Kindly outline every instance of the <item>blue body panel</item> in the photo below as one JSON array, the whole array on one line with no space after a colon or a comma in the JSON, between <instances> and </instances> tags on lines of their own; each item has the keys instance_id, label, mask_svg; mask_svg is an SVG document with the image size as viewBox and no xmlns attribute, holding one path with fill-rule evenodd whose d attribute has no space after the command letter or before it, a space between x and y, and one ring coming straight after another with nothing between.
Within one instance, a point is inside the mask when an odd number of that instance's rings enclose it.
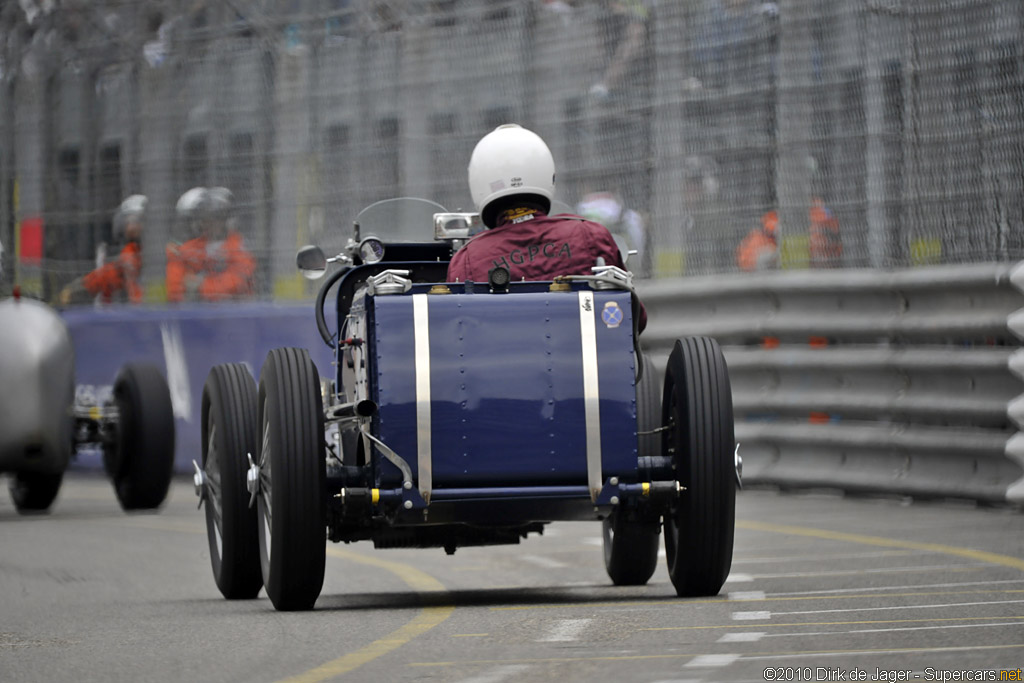
<instances>
[{"instance_id":1,"label":"blue body panel","mask_svg":"<svg viewBox=\"0 0 1024 683\"><path fill-rule=\"evenodd\" d=\"M585 486L587 482L586 435L583 361L579 295L575 292L526 291L503 294L459 293L426 296L429 324L432 476L434 489L531 486ZM424 292L424 287L403 295L368 297L367 304L371 398L379 404L373 432L410 464L415 476L417 469L416 363L413 294ZM600 403L600 439L603 476L637 481L636 397L630 295L626 291L595 292L595 325ZM399 470L378 457L374 483L380 487L400 485Z\"/></svg>"}]
</instances>

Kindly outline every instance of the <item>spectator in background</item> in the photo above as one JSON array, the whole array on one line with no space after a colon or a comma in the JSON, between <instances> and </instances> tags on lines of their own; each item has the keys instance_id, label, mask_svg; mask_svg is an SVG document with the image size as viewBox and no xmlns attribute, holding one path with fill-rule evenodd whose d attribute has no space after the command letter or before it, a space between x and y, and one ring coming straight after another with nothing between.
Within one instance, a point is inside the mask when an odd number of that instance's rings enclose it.
<instances>
[{"instance_id":1,"label":"spectator in background","mask_svg":"<svg viewBox=\"0 0 1024 683\"><path fill-rule=\"evenodd\" d=\"M776 32L779 9L776 2L757 0L709 0L705 7L703 25L697 29L695 58L696 74L703 88L712 89L747 88L756 85L757 79L770 75L764 69L774 50L770 48Z\"/></svg>"},{"instance_id":2,"label":"spectator in background","mask_svg":"<svg viewBox=\"0 0 1024 683\"><path fill-rule=\"evenodd\" d=\"M112 241L111 245L101 244L97 260L97 268L84 276L73 281L63 288L59 297L61 305L65 306L94 299L106 304L121 302L141 303L143 298L140 277L142 265L141 244L147 198L143 195L131 195L122 202L113 217ZM108 258L108 253L119 248L117 256Z\"/></svg>"},{"instance_id":3,"label":"spectator in background","mask_svg":"<svg viewBox=\"0 0 1024 683\"><path fill-rule=\"evenodd\" d=\"M649 84L653 77L649 60L645 59L648 46L647 27L651 16L652 0L602 0L603 11L600 23L606 49L606 62L600 79L590 87L590 94L599 100L622 95L630 95L637 88Z\"/></svg>"},{"instance_id":4,"label":"spectator in background","mask_svg":"<svg viewBox=\"0 0 1024 683\"><path fill-rule=\"evenodd\" d=\"M578 215L605 226L612 234L623 249L623 260L626 261L626 256L631 249L638 253L632 268L636 274L643 276L646 239L644 219L639 213L627 207L618 193L608 192L588 192L575 207Z\"/></svg>"},{"instance_id":5,"label":"spectator in background","mask_svg":"<svg viewBox=\"0 0 1024 683\"><path fill-rule=\"evenodd\" d=\"M810 266L816 268L839 267L842 253L842 246L840 237L838 220L820 197L813 197L809 215L810 224L809 229L809 240Z\"/></svg>"},{"instance_id":6,"label":"spectator in background","mask_svg":"<svg viewBox=\"0 0 1024 683\"><path fill-rule=\"evenodd\" d=\"M177 211L187 238L182 244L169 244L167 252L167 297L170 302L193 301L212 302L249 297L254 293L253 278L255 270L255 261L244 245L242 236L234 224L232 193L226 187L192 188L179 199Z\"/></svg>"},{"instance_id":7,"label":"spectator in background","mask_svg":"<svg viewBox=\"0 0 1024 683\"><path fill-rule=\"evenodd\" d=\"M761 224L750 231L737 248L736 256L737 264L741 270L749 272L772 269L778 266L778 248L777 241L778 219L777 212L773 210L762 215Z\"/></svg>"},{"instance_id":8,"label":"spectator in background","mask_svg":"<svg viewBox=\"0 0 1024 683\"><path fill-rule=\"evenodd\" d=\"M600 0L598 22L599 38L606 51L599 78L589 88L590 101L596 109L596 131L593 163L615 171L617 176L615 182L626 204L642 213L646 212L650 192L651 126L654 77L653 41L649 39L649 28L653 23L653 0Z\"/></svg>"},{"instance_id":9,"label":"spectator in background","mask_svg":"<svg viewBox=\"0 0 1024 683\"><path fill-rule=\"evenodd\" d=\"M838 221L820 197L814 197L809 212L809 223L808 232L810 266L814 268L839 267L842 251ZM742 270L749 271L761 270L778 267L778 219L777 212L773 210L762 215L762 226L754 229L746 236L737 249L737 264Z\"/></svg>"}]
</instances>

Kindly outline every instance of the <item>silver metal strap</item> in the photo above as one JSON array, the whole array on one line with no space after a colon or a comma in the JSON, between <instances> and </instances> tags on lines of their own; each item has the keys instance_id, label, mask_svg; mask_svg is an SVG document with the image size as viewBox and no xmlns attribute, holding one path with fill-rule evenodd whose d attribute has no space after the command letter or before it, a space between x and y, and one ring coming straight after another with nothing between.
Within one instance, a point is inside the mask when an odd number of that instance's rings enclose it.
<instances>
[{"instance_id":1,"label":"silver metal strap","mask_svg":"<svg viewBox=\"0 0 1024 683\"><path fill-rule=\"evenodd\" d=\"M600 409L599 380L597 353L594 293L590 291L579 291L584 401L586 438L586 450L588 481L592 501L596 502L603 485L601 454Z\"/></svg>"},{"instance_id":2,"label":"silver metal strap","mask_svg":"<svg viewBox=\"0 0 1024 683\"><path fill-rule=\"evenodd\" d=\"M413 294L415 376L418 485L423 500L429 504L432 487L431 419L430 360L430 349L428 303L427 294Z\"/></svg>"}]
</instances>

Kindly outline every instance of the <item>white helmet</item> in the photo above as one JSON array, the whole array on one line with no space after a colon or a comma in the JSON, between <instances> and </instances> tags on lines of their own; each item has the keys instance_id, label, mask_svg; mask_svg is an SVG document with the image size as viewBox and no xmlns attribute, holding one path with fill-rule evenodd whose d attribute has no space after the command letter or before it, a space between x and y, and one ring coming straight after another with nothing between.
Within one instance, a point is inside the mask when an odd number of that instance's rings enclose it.
<instances>
[{"instance_id":1,"label":"white helmet","mask_svg":"<svg viewBox=\"0 0 1024 683\"><path fill-rule=\"evenodd\" d=\"M206 194L206 188L202 187L193 187L181 195L176 204L176 211L179 217L184 219L191 218Z\"/></svg>"},{"instance_id":2,"label":"white helmet","mask_svg":"<svg viewBox=\"0 0 1024 683\"><path fill-rule=\"evenodd\" d=\"M502 198L521 195L531 195L540 199L545 211L549 210L554 193L555 169L552 154L545 142L535 133L516 124L505 124L483 137L477 144L472 154L468 167L468 176L471 195L485 225L493 227L497 215L492 204Z\"/></svg>"},{"instance_id":3,"label":"white helmet","mask_svg":"<svg viewBox=\"0 0 1024 683\"><path fill-rule=\"evenodd\" d=\"M208 188L201 202L201 210L205 217L209 217L226 221L229 217L234 203L234 197L232 192L228 188L219 186Z\"/></svg>"},{"instance_id":4,"label":"white helmet","mask_svg":"<svg viewBox=\"0 0 1024 683\"><path fill-rule=\"evenodd\" d=\"M137 194L125 198L115 212L112 223L113 233L112 233L114 244L120 244L128 238L127 229L129 223L136 223L137 227L131 239L135 240L139 239L138 230L142 224L148 199L145 195Z\"/></svg>"},{"instance_id":5,"label":"white helmet","mask_svg":"<svg viewBox=\"0 0 1024 683\"><path fill-rule=\"evenodd\" d=\"M145 213L147 202L147 196L139 194L135 194L129 196L123 200L118 211L127 217L142 217Z\"/></svg>"},{"instance_id":6,"label":"white helmet","mask_svg":"<svg viewBox=\"0 0 1024 683\"><path fill-rule=\"evenodd\" d=\"M199 209L208 192L205 187L193 187L180 196L175 206L176 214L176 231L179 239L188 240L199 235Z\"/></svg>"}]
</instances>

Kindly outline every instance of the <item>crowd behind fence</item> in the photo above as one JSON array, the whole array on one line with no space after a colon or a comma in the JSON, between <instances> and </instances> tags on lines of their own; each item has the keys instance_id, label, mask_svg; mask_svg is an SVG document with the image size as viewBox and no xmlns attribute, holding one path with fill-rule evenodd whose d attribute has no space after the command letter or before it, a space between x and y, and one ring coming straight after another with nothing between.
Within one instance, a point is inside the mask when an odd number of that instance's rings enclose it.
<instances>
[{"instance_id":1,"label":"crowd behind fence","mask_svg":"<svg viewBox=\"0 0 1024 683\"><path fill-rule=\"evenodd\" d=\"M594 192L611 196L624 211L604 219L644 248L634 270L650 278L737 272L744 238L776 227L759 241L770 257L750 261L759 268L891 267L1024 259L1024 4L1017 0L778 0L617 0L291 0L130 0L39 2L0 0L0 198L1 288L14 281L48 299L95 265L97 246L114 240L113 211L128 194L148 197L141 256L145 301L164 301L167 246L180 238L174 205L193 186L224 186L234 194L234 218L256 263L255 296L278 299L308 296L311 290L294 272L294 249L310 241L338 249L360 207L391 196L422 196L454 209L470 209L465 167L475 141L498 124L515 121L542 134L556 154L559 205L573 209Z\"/></svg>"}]
</instances>

